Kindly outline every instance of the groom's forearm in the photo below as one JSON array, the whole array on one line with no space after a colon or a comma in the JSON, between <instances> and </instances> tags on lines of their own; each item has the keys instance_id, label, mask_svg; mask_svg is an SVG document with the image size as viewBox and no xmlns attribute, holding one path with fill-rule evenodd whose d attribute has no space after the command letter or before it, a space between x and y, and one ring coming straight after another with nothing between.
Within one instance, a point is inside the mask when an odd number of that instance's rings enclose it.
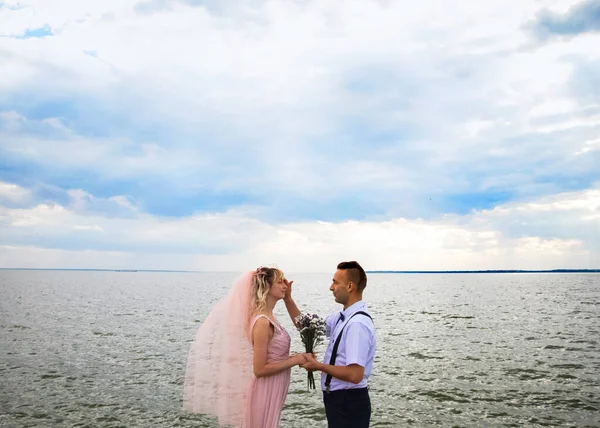
<instances>
[{"instance_id":1,"label":"groom's forearm","mask_svg":"<svg viewBox=\"0 0 600 428\"><path fill-rule=\"evenodd\" d=\"M287 298L284 298L284 302L286 306L286 308L292 321L294 323L294 319L298 316L302 314L301 313L294 301L291 297Z\"/></svg>"},{"instance_id":2,"label":"groom's forearm","mask_svg":"<svg viewBox=\"0 0 600 428\"><path fill-rule=\"evenodd\" d=\"M364 367L357 364L353 364L346 366L336 366L327 364L319 363L318 370L330 375L335 378L340 380L357 384L361 382L364 376Z\"/></svg>"}]
</instances>

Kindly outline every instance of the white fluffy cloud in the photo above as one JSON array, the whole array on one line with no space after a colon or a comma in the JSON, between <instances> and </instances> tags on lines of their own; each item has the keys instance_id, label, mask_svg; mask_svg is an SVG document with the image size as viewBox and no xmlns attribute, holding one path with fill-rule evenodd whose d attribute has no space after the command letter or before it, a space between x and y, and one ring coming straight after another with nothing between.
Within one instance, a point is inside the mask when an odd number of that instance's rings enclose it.
<instances>
[{"instance_id":1,"label":"white fluffy cloud","mask_svg":"<svg viewBox=\"0 0 600 428\"><path fill-rule=\"evenodd\" d=\"M326 271L338 261L345 259L359 259L370 269L436 270L441 269L538 269L562 267L591 268L600 259L600 189L569 193L518 204L513 203L463 216L451 216L435 221L396 219L379 222L312 222L267 224L240 212L204 214L181 218L161 218L139 213L129 218L116 218L76 211L85 192L70 191L73 202L70 209L59 205L40 205L26 209L4 209L1 217L2 235L12 244L3 246L2 267L108 267L121 268L128 266L145 269L153 268L199 270L240 270L254 265L274 263L295 271ZM37 248L41 242L47 248Z\"/></svg>"},{"instance_id":2,"label":"white fluffy cloud","mask_svg":"<svg viewBox=\"0 0 600 428\"><path fill-rule=\"evenodd\" d=\"M0 201L15 202L28 202L31 198L32 195L30 191L16 184L8 183L4 182L0 182Z\"/></svg>"}]
</instances>

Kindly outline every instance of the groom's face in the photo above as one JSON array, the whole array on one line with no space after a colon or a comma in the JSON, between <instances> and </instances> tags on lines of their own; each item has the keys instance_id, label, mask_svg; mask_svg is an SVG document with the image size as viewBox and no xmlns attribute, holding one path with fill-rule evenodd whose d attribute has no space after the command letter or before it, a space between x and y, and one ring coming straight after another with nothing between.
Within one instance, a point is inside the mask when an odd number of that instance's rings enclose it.
<instances>
[{"instance_id":1,"label":"groom's face","mask_svg":"<svg viewBox=\"0 0 600 428\"><path fill-rule=\"evenodd\" d=\"M338 269L334 275L330 289L332 291L334 298L337 303L344 304L347 302L349 293L348 284L347 271Z\"/></svg>"}]
</instances>

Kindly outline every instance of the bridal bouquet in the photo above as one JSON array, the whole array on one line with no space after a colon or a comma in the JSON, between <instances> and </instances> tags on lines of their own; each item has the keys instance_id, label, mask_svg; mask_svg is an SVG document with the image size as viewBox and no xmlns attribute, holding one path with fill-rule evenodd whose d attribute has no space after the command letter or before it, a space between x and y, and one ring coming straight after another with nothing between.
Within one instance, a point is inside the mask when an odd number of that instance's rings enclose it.
<instances>
[{"instance_id":1,"label":"bridal bouquet","mask_svg":"<svg viewBox=\"0 0 600 428\"><path fill-rule=\"evenodd\" d=\"M325 334L325 320L315 314L301 314L294 319L294 322L299 331L303 343L305 347L305 352L310 353L314 353L315 347L323 342L323 338ZM309 371L307 372L308 378L308 389L315 389L315 381L313 372Z\"/></svg>"}]
</instances>

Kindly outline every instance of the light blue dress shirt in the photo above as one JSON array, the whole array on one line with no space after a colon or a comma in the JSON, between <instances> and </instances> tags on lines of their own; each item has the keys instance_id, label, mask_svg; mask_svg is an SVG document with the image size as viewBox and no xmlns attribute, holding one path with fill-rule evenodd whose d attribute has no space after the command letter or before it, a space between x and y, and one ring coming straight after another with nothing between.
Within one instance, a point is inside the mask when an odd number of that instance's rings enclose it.
<instances>
[{"instance_id":1,"label":"light blue dress shirt","mask_svg":"<svg viewBox=\"0 0 600 428\"><path fill-rule=\"evenodd\" d=\"M357 384L343 381L333 377L330 384L330 391L349 389L365 388L372 370L376 347L376 342L373 322L368 317L359 314L350 319L353 314L359 311L363 311L371 315L367 309L365 304L362 300L343 310L344 321L341 321L339 312L330 315L326 320L326 335L330 340L324 356L323 364L329 364L335 342L343 327L342 337L338 348L335 366L346 366L352 364L357 364L364 367L364 376L361 382ZM321 386L324 391L327 374L324 371L321 375Z\"/></svg>"}]
</instances>

